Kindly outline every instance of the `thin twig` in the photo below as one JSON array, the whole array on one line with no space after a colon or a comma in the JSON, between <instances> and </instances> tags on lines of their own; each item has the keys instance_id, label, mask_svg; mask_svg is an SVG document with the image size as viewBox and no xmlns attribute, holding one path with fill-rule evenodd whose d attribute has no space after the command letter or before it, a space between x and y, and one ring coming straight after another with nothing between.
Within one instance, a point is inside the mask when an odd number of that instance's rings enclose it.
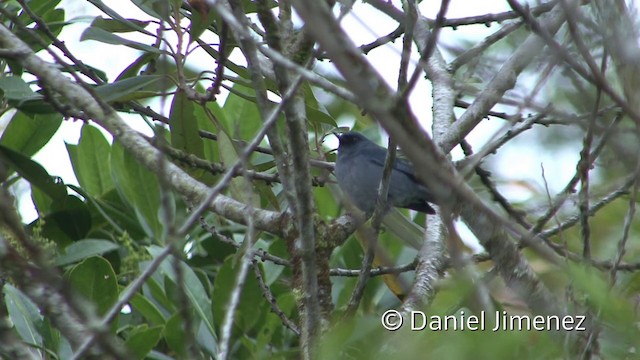
<instances>
[{"instance_id":1,"label":"thin twig","mask_svg":"<svg viewBox=\"0 0 640 360\"><path fill-rule=\"evenodd\" d=\"M461 67L473 59L477 58L479 55L491 46L507 36L522 26L522 22L513 22L502 27L494 33L486 37L481 41L470 48L458 56L449 65L449 69L453 74Z\"/></svg>"},{"instance_id":2,"label":"thin twig","mask_svg":"<svg viewBox=\"0 0 640 360\"><path fill-rule=\"evenodd\" d=\"M221 334L218 346L217 359L226 360L229 355L231 336L233 323L236 315L236 310L239 305L241 296L248 273L250 267L253 262L253 254L252 250L257 238L256 231L253 219L254 209L253 205L254 199L254 194L249 177L245 175L244 190L244 199L247 205L246 216L246 220L247 228L244 242L240 251L242 255L239 268L234 281L234 285L227 305L224 318L220 330ZM252 151L243 151L239 160L244 170L248 169L248 157Z\"/></svg>"},{"instance_id":3,"label":"thin twig","mask_svg":"<svg viewBox=\"0 0 640 360\"><path fill-rule=\"evenodd\" d=\"M560 208L564 202L573 191L579 179L579 174L576 173L561 192L556 197L551 204L550 208L536 222L531 231L534 233L539 233L544 227L547 222ZM605 131L589 156L590 163L587 166L591 166L598 157L611 135L611 134L622 118L622 114L618 114L609 125Z\"/></svg>"},{"instance_id":4,"label":"thin twig","mask_svg":"<svg viewBox=\"0 0 640 360\"><path fill-rule=\"evenodd\" d=\"M271 307L271 311L279 317L282 321L283 325L288 328L297 335L300 336L300 331L297 325L290 319L287 316L278 305L276 300L265 281L259 266L254 260L252 264L256 278L265 298L269 303Z\"/></svg>"},{"instance_id":5,"label":"thin twig","mask_svg":"<svg viewBox=\"0 0 640 360\"><path fill-rule=\"evenodd\" d=\"M509 4L514 10L518 12L535 33L541 37L551 49L577 73L584 79L598 87L604 92L635 122L640 125L640 114L614 89L611 86L603 74L593 62L586 61L590 71L584 68L575 58L575 56L570 53L551 36L544 25L540 24L532 15L515 0L507 0Z\"/></svg>"},{"instance_id":6,"label":"thin twig","mask_svg":"<svg viewBox=\"0 0 640 360\"><path fill-rule=\"evenodd\" d=\"M624 255L626 251L625 249L628 239L630 230L636 210L636 203L640 181L637 176L640 174L640 159L634 173L635 178L629 200L628 210L624 220L623 233L622 237L618 243L618 250L613 263L610 274L611 282L613 286L616 282L617 274Z\"/></svg>"}]
</instances>

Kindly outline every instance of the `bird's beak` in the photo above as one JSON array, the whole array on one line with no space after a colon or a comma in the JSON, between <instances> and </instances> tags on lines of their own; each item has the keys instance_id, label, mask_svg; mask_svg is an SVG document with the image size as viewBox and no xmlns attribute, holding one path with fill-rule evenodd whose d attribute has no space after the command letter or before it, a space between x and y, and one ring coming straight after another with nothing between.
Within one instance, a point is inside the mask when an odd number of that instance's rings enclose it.
<instances>
[{"instance_id":1,"label":"bird's beak","mask_svg":"<svg viewBox=\"0 0 640 360\"><path fill-rule=\"evenodd\" d=\"M332 131L332 132L325 135L325 136L334 135L338 139L339 143L340 141L342 135L343 134L335 131ZM332 150L328 153L332 153L337 151L338 150L337 148Z\"/></svg>"}]
</instances>

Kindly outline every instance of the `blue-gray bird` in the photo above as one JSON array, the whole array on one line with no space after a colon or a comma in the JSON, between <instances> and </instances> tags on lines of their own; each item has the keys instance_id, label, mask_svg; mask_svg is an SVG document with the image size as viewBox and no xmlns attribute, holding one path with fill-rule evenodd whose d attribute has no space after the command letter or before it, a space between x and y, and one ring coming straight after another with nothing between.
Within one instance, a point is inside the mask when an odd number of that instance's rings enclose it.
<instances>
[{"instance_id":1,"label":"blue-gray bird","mask_svg":"<svg viewBox=\"0 0 640 360\"><path fill-rule=\"evenodd\" d=\"M338 183L343 192L347 195L351 202L368 215L372 214L377 201L379 185L381 181L387 150L374 143L358 132L347 132L338 135L339 143L337 158L335 166L335 172ZM391 173L387 200L387 204L395 207L406 208L429 214L436 213L429 203L433 201L433 197L429 190L416 178L413 166L404 159L396 158Z\"/></svg>"}]
</instances>

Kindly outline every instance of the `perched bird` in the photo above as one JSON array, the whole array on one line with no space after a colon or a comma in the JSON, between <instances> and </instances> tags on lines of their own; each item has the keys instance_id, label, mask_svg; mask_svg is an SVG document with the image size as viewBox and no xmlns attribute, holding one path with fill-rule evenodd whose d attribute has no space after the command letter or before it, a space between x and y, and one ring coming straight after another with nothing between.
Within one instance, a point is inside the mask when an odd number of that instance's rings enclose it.
<instances>
[{"instance_id":1,"label":"perched bird","mask_svg":"<svg viewBox=\"0 0 640 360\"><path fill-rule=\"evenodd\" d=\"M335 166L335 172L338 184L342 190L357 207L368 215L373 213L377 201L379 185L381 181L387 150L374 143L358 132L348 132L338 135L339 143L337 158ZM391 173L387 200L387 204L394 207L406 208L429 214L436 213L429 203L433 201L433 197L429 190L416 178L413 166L404 159L396 158Z\"/></svg>"}]
</instances>

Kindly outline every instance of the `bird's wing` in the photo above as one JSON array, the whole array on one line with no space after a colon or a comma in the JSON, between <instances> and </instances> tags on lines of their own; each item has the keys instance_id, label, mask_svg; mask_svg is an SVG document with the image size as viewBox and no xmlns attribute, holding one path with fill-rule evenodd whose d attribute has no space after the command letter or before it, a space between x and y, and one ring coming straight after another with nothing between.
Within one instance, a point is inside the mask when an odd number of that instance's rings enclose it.
<instances>
[{"instance_id":1,"label":"bird's wing","mask_svg":"<svg viewBox=\"0 0 640 360\"><path fill-rule=\"evenodd\" d=\"M422 196L425 201L434 202L434 197L430 190L425 186L421 180L416 177L415 173L414 168L410 162L401 158L397 158L393 166L393 170L403 173L419 186L420 191L422 192ZM369 160L373 163L382 168L384 168L384 158L380 159L381 158L371 157ZM433 209L426 204L419 204L419 206L425 206L429 209L413 209L416 210L421 211L429 213L433 213ZM386 155L386 149L385 152Z\"/></svg>"},{"instance_id":2,"label":"bird's wing","mask_svg":"<svg viewBox=\"0 0 640 360\"><path fill-rule=\"evenodd\" d=\"M419 183L421 182L416 178L415 172L413 166L409 162L405 160L400 158L396 158L392 169L403 173L413 180ZM384 168L385 157L382 158L382 159L374 157L370 157L370 161L379 166Z\"/></svg>"}]
</instances>

